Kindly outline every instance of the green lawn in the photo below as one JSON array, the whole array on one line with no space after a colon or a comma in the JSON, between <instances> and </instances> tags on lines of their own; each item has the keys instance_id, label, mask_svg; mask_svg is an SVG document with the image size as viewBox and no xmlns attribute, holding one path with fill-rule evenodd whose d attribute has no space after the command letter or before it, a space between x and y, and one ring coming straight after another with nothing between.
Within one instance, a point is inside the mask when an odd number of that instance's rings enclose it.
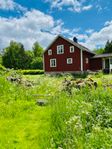
<instances>
[{"instance_id":1,"label":"green lawn","mask_svg":"<svg viewBox=\"0 0 112 149\"><path fill-rule=\"evenodd\" d=\"M9 74L2 75L0 77L0 149L49 149L55 149L60 147L63 149L101 149L112 149L112 88L107 88L105 89L102 87L103 83L112 83L112 75L106 75L92 76L94 80L98 81L98 88L95 90L93 87L92 89L86 88L79 90L73 88L71 96L66 91L62 91L62 82L64 79L64 77L53 77L42 75L30 75L22 76L23 78L34 82L34 87L29 87L15 83L11 83L5 79ZM41 107L36 104L37 99L47 99L49 102L49 106ZM68 79L72 78L71 76L67 76Z\"/></svg>"},{"instance_id":2,"label":"green lawn","mask_svg":"<svg viewBox=\"0 0 112 149\"><path fill-rule=\"evenodd\" d=\"M44 107L40 107L36 104L36 100L41 97L35 96L35 94L47 94L51 93L49 88L47 91L46 87L51 85L49 84L43 84L44 80L40 80L38 76L34 79L37 84L35 87L31 88L26 87L19 85L13 84L7 81L6 81L5 77L0 77L0 149L27 149L31 148L34 149L38 149L42 148L45 149L47 145L49 137L49 133L50 128L49 127L50 111L50 107L48 106Z\"/></svg>"}]
</instances>

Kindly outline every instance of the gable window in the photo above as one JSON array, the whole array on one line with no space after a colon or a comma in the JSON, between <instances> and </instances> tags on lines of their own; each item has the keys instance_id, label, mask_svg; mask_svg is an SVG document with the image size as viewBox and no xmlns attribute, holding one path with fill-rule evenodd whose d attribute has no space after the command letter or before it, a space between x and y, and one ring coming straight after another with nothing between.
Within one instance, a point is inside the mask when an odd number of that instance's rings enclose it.
<instances>
[{"instance_id":1,"label":"gable window","mask_svg":"<svg viewBox=\"0 0 112 149\"><path fill-rule=\"evenodd\" d=\"M58 45L57 48L57 54L63 54L64 52L64 45Z\"/></svg>"},{"instance_id":2,"label":"gable window","mask_svg":"<svg viewBox=\"0 0 112 149\"><path fill-rule=\"evenodd\" d=\"M50 59L50 67L56 67L56 59Z\"/></svg>"},{"instance_id":3,"label":"gable window","mask_svg":"<svg viewBox=\"0 0 112 149\"><path fill-rule=\"evenodd\" d=\"M67 58L67 64L72 64L73 63L73 59L71 58Z\"/></svg>"},{"instance_id":4,"label":"gable window","mask_svg":"<svg viewBox=\"0 0 112 149\"><path fill-rule=\"evenodd\" d=\"M74 51L74 46L70 46L70 53L73 53Z\"/></svg>"},{"instance_id":5,"label":"gable window","mask_svg":"<svg viewBox=\"0 0 112 149\"><path fill-rule=\"evenodd\" d=\"M87 57L86 59L86 64L90 63L89 62L89 59Z\"/></svg>"},{"instance_id":6,"label":"gable window","mask_svg":"<svg viewBox=\"0 0 112 149\"><path fill-rule=\"evenodd\" d=\"M48 51L48 55L52 55L52 50L50 48Z\"/></svg>"}]
</instances>

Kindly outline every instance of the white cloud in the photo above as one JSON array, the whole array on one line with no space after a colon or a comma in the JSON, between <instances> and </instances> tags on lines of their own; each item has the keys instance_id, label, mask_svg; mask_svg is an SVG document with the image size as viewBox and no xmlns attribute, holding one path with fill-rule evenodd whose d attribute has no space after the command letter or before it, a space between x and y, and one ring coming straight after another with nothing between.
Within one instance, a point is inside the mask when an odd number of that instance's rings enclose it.
<instances>
[{"instance_id":1,"label":"white cloud","mask_svg":"<svg viewBox=\"0 0 112 149\"><path fill-rule=\"evenodd\" d=\"M107 25L103 27L100 31L94 32L90 35L88 35L87 40L86 38L85 42L81 43L83 44L87 47L91 49L95 49L97 47L104 47L107 41L108 40L112 40L112 21L109 22L109 21L105 23Z\"/></svg>"},{"instance_id":2,"label":"white cloud","mask_svg":"<svg viewBox=\"0 0 112 149\"><path fill-rule=\"evenodd\" d=\"M63 28L63 22L60 20L55 21L50 15L47 15L37 10L30 10L32 11L27 11L22 17L18 18L6 18L0 17L0 49L7 47L11 40L14 40L23 43L27 49L31 49L32 45L35 41L37 41L44 47L45 47L53 40L56 35L61 34L67 33L70 31L67 29Z\"/></svg>"},{"instance_id":3,"label":"white cloud","mask_svg":"<svg viewBox=\"0 0 112 149\"><path fill-rule=\"evenodd\" d=\"M0 17L0 49L1 49L9 45L10 41L13 40L23 43L26 49L31 49L32 45L35 41L38 41L44 48L53 40L55 36L59 34L66 35L72 39L75 35L81 43L87 47L91 49L93 49L100 45L100 46L104 46L107 40L112 40L112 20L110 21L105 22L104 27L100 30L96 32L92 29L85 30L85 34L79 34L80 28L75 28L72 30L63 27L64 23L60 20L54 20L52 16L46 14L40 11L34 9L30 11L25 11L24 15L19 18L8 18ZM18 4L15 6L12 0L7 0L7 1L9 5L6 5L5 1L1 0L0 1L0 9L9 9L11 10L16 9ZM65 1L67 6L69 3L72 7L70 8L74 8L72 4L74 3L74 0L66 0L64 1L56 0L54 4L53 4L55 7L55 3L59 3L60 9L64 4ZM77 1L80 4L77 4L77 9L75 6L75 11L79 12L83 9L88 9L90 8L86 6L82 6L82 4ZM84 0L80 1L84 2ZM51 0L46 0L49 1ZM62 3L59 2L64 2Z\"/></svg>"},{"instance_id":4,"label":"white cloud","mask_svg":"<svg viewBox=\"0 0 112 149\"><path fill-rule=\"evenodd\" d=\"M92 50L99 47L104 47L107 41L108 40L112 40L112 20L110 21L105 22L104 26L105 24L105 26L98 31L94 31L93 29L87 29L84 34L81 34L77 32L74 32L73 30L69 32L69 36L71 40L72 40L74 36L77 38L79 43L85 46L91 50Z\"/></svg>"},{"instance_id":5,"label":"white cloud","mask_svg":"<svg viewBox=\"0 0 112 149\"><path fill-rule=\"evenodd\" d=\"M55 8L59 8L57 9L61 10L64 8L62 7L67 7L68 10L76 12L86 11L91 9L92 7L92 5L84 6L84 2L87 0L79 0L81 1L77 0L53 0L55 1L51 0L45 0L45 2L49 2L51 5L51 9Z\"/></svg>"},{"instance_id":6,"label":"white cloud","mask_svg":"<svg viewBox=\"0 0 112 149\"><path fill-rule=\"evenodd\" d=\"M112 20L110 21L106 21L104 25L105 26L111 25L112 24Z\"/></svg>"},{"instance_id":7,"label":"white cloud","mask_svg":"<svg viewBox=\"0 0 112 149\"><path fill-rule=\"evenodd\" d=\"M94 32L94 30L92 29L87 29L85 32L88 34L90 34Z\"/></svg>"},{"instance_id":8,"label":"white cloud","mask_svg":"<svg viewBox=\"0 0 112 149\"><path fill-rule=\"evenodd\" d=\"M26 11L27 9L19 4L15 2L12 0L0 0L0 9L5 10L13 10Z\"/></svg>"},{"instance_id":9,"label":"white cloud","mask_svg":"<svg viewBox=\"0 0 112 149\"><path fill-rule=\"evenodd\" d=\"M90 10L92 7L92 5L87 5L89 6L85 6L81 9L84 10Z\"/></svg>"}]
</instances>

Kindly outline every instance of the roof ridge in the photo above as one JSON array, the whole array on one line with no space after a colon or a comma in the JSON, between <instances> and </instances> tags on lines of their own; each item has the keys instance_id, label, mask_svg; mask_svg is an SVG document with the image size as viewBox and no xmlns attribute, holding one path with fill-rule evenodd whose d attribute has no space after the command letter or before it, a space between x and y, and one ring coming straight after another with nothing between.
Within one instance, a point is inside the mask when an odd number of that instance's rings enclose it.
<instances>
[{"instance_id":1,"label":"roof ridge","mask_svg":"<svg viewBox=\"0 0 112 149\"><path fill-rule=\"evenodd\" d=\"M44 52L44 54L46 50L47 51L50 46L60 37L64 39L74 45L80 49L83 48L82 50L83 50L90 53L95 55L96 54L84 46L71 40L71 39L64 37L63 36L59 34L59 35L56 36L52 42L52 43L48 45L48 46Z\"/></svg>"},{"instance_id":2,"label":"roof ridge","mask_svg":"<svg viewBox=\"0 0 112 149\"><path fill-rule=\"evenodd\" d=\"M62 36L59 36L65 39L75 45L75 46L80 46L84 48L85 49L87 50L84 50L90 53L95 54L95 53L91 51L91 50L84 46L79 43L77 43L68 38L66 38ZM79 48L81 47L77 47Z\"/></svg>"}]
</instances>

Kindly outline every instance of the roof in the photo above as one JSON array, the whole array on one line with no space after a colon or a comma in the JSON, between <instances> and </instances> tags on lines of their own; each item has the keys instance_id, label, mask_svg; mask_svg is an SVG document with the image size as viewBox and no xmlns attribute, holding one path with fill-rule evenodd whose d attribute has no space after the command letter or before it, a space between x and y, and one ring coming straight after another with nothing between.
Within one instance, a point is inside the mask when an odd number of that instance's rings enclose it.
<instances>
[{"instance_id":1,"label":"roof","mask_svg":"<svg viewBox=\"0 0 112 149\"><path fill-rule=\"evenodd\" d=\"M101 58L112 57L112 53L105 53L103 54L95 55L95 56L91 58Z\"/></svg>"},{"instance_id":2,"label":"roof","mask_svg":"<svg viewBox=\"0 0 112 149\"><path fill-rule=\"evenodd\" d=\"M60 35L59 34L49 46L48 46L44 52L48 50L53 43L60 37L72 44L80 49L82 49L82 50L90 53L95 55L96 54L87 48L78 43L75 42Z\"/></svg>"}]
</instances>

